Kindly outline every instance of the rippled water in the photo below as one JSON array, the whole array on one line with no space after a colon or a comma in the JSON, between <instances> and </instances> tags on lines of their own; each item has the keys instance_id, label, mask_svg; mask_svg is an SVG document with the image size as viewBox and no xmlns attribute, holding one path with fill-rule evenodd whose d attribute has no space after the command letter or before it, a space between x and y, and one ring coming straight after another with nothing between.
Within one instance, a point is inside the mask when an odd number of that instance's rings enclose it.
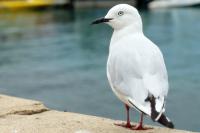
<instances>
[{"instance_id":1,"label":"rippled water","mask_svg":"<svg viewBox=\"0 0 200 133\"><path fill-rule=\"evenodd\" d=\"M88 9L86 10L77 10L73 12L61 10L57 11L38 11L6 12L0 13L0 93L43 101L49 108L64 110L118 119L125 119L123 104L114 96L108 84L106 76L106 61L108 53L108 47L112 31L109 27L104 25L94 26L89 25L92 20L105 14L108 9ZM186 129L196 131L200 131L200 75L200 13L200 9L196 8L188 8L184 9L178 9L158 10L141 13L144 21L144 33L159 46L163 52L165 59L169 75L170 88L169 96L167 100L167 114L174 122L176 127L180 129ZM139 117L138 113L134 111L132 116L132 120L137 121ZM153 123L149 118L145 118L146 123Z\"/></svg>"}]
</instances>

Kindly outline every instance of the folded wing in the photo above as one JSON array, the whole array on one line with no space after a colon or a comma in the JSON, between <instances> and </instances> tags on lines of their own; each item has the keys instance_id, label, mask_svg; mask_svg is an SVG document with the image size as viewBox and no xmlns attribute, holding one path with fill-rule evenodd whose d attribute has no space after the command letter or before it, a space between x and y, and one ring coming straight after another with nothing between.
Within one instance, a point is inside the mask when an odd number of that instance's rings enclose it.
<instances>
[{"instance_id":1,"label":"folded wing","mask_svg":"<svg viewBox=\"0 0 200 133\"><path fill-rule=\"evenodd\" d=\"M126 102L130 105L150 116L152 115L152 111L151 102L146 100L149 96L153 96L155 99L155 110L158 112L164 111L164 105L165 97L168 91L168 79L164 61L162 54L157 46L152 43L151 41L144 37L135 39L132 41L121 40L125 42L123 46L122 45L118 47L117 45L111 49L111 54L109 55L108 66L108 73L109 81L111 85L116 93L120 94L122 100ZM138 43L133 45L130 42Z\"/></svg>"}]
</instances>

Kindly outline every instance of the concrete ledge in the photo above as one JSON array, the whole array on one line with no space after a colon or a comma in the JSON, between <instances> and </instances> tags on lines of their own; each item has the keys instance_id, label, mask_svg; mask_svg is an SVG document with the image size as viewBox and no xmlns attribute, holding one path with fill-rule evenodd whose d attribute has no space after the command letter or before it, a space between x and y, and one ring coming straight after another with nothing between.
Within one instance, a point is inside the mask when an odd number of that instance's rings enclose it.
<instances>
[{"instance_id":1,"label":"concrete ledge","mask_svg":"<svg viewBox=\"0 0 200 133\"><path fill-rule=\"evenodd\" d=\"M7 115L16 114L25 115L29 115L37 113L42 113L40 112L48 111L48 107L47 109L41 102L35 101L19 98L12 97L3 95L0 95L0 117L6 116Z\"/></svg>"},{"instance_id":2,"label":"concrete ledge","mask_svg":"<svg viewBox=\"0 0 200 133\"><path fill-rule=\"evenodd\" d=\"M0 95L0 131L3 133L131 133L135 132L146 133L191 133L193 132L165 128L149 126L147 127L153 127L153 129L145 131L135 131L116 126L113 123L117 121L109 119L93 116L79 114L67 112L61 112L53 110L50 110L44 106L41 102L17 98L8 96Z\"/></svg>"}]
</instances>

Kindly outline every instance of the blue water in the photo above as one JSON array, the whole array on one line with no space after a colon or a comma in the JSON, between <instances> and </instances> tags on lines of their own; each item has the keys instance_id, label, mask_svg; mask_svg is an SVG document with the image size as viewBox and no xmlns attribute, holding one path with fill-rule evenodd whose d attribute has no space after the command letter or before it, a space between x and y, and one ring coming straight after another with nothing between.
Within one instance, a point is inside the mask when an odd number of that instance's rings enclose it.
<instances>
[{"instance_id":1,"label":"blue water","mask_svg":"<svg viewBox=\"0 0 200 133\"><path fill-rule=\"evenodd\" d=\"M45 105L51 108L63 111L70 111L106 117L114 119L125 119L125 111L122 103L113 94L108 84L106 76L106 63L110 38L112 33L112 29L105 25L93 26L89 25L92 20L105 14L108 9L86 9L84 10L68 11L62 10L52 11L30 11L6 12L0 13L0 93L43 101ZM169 75L170 90L168 95L166 112L175 124L176 128L196 131L200 131L200 50L200 9L196 8L188 8L184 9L174 9L158 10L147 12L141 12L143 20L145 34L159 46L164 55ZM131 118L134 121L138 121L139 113L133 110ZM144 121L149 124L155 124L148 117Z\"/></svg>"}]
</instances>

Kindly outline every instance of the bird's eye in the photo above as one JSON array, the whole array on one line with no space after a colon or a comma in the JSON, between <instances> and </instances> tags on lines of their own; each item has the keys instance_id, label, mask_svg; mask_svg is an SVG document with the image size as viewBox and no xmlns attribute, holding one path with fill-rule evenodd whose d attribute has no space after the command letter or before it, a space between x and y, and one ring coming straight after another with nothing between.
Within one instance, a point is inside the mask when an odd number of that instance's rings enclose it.
<instances>
[{"instance_id":1,"label":"bird's eye","mask_svg":"<svg viewBox=\"0 0 200 133\"><path fill-rule=\"evenodd\" d=\"M119 11L118 14L120 16L121 16L125 13L123 11Z\"/></svg>"}]
</instances>

